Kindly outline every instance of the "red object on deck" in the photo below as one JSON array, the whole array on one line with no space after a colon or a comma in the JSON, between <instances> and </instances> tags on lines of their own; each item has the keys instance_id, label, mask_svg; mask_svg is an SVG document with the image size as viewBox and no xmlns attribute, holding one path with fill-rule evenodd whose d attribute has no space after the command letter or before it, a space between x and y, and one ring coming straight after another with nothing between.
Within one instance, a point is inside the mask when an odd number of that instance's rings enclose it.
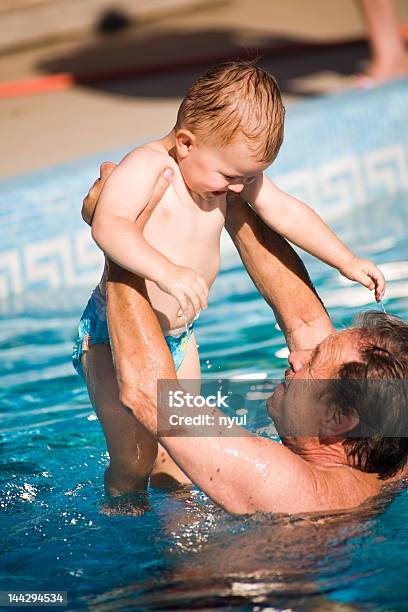
<instances>
[{"instance_id":1,"label":"red object on deck","mask_svg":"<svg viewBox=\"0 0 408 612\"><path fill-rule=\"evenodd\" d=\"M365 39L355 39L343 41L317 42L297 42L285 44L276 44L265 47L231 49L228 54L207 56L148 65L114 69L107 71L98 71L87 73L63 73L0 83L0 99L10 98L65 90L77 85L83 85L148 76L163 73L219 63L234 58L248 58L252 54L263 57L280 56L288 56L317 50L322 51L339 47L346 47L361 43ZM401 28L404 39L408 40L408 24L403 24Z\"/></svg>"}]
</instances>

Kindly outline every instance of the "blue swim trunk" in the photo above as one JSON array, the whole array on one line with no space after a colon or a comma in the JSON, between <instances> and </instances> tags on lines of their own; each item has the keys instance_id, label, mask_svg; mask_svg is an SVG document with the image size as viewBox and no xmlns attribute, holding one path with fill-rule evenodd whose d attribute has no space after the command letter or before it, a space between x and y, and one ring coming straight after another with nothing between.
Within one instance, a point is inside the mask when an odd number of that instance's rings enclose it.
<instances>
[{"instance_id":1,"label":"blue swim trunk","mask_svg":"<svg viewBox=\"0 0 408 612\"><path fill-rule=\"evenodd\" d=\"M93 292L83 313L80 320L76 339L73 347L72 360L73 365L78 374L84 377L84 374L81 361L82 355L88 350L91 345L102 344L110 344L110 341L106 316L106 304L105 297L98 284ZM178 370L185 356L188 342L194 327L194 323L191 323L185 330L178 334L174 335L166 335L165 339L172 356L176 371Z\"/></svg>"}]
</instances>

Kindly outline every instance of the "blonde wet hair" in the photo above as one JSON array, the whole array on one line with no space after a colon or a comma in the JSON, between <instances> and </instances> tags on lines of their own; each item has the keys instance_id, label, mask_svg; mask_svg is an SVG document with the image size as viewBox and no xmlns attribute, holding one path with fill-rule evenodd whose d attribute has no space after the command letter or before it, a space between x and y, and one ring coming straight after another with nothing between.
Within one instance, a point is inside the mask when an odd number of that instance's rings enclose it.
<instances>
[{"instance_id":1,"label":"blonde wet hair","mask_svg":"<svg viewBox=\"0 0 408 612\"><path fill-rule=\"evenodd\" d=\"M251 61L231 61L213 67L196 80L184 98L178 112L175 129L186 128L193 132L201 141L215 146L224 147L243 136L259 162L271 163L275 158L283 141L285 109L283 105L279 88L273 76L256 65L256 60Z\"/></svg>"}]
</instances>

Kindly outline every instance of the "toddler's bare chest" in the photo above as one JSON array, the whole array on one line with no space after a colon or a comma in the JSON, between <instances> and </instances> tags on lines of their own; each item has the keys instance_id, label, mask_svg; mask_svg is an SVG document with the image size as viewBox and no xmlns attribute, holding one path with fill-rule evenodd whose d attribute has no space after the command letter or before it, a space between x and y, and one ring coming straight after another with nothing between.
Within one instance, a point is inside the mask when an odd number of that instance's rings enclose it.
<instances>
[{"instance_id":1,"label":"toddler's bare chest","mask_svg":"<svg viewBox=\"0 0 408 612\"><path fill-rule=\"evenodd\" d=\"M144 229L144 237L161 252L166 252L169 248L172 252L183 251L186 246L190 250L212 248L219 246L220 235L225 221L225 213L222 209L216 208L207 211L202 209L193 202L189 203L183 202L173 193L169 190L155 208Z\"/></svg>"}]
</instances>

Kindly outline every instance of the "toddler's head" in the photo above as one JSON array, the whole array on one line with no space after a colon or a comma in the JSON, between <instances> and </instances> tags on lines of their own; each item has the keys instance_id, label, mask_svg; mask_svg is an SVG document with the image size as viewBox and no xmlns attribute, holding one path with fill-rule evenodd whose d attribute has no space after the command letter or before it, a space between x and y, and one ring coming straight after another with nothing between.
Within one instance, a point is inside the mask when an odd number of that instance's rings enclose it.
<instances>
[{"instance_id":1,"label":"toddler's head","mask_svg":"<svg viewBox=\"0 0 408 612\"><path fill-rule=\"evenodd\" d=\"M177 160L184 179L191 190L210 199L228 190L239 192L274 160L283 141L284 110L279 89L275 80L269 73L257 66L254 61L233 61L213 67L195 82L183 100L179 109L175 128Z\"/></svg>"}]
</instances>

